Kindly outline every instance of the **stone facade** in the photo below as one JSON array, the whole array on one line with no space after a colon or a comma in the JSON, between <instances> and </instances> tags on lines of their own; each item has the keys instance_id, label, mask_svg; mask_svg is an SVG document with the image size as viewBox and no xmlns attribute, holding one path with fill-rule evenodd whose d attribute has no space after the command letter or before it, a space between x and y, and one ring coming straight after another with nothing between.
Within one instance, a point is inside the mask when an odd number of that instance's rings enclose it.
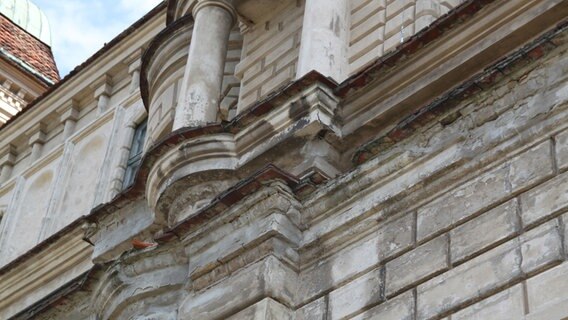
<instances>
[{"instance_id":1,"label":"stone facade","mask_svg":"<svg viewBox=\"0 0 568 320\"><path fill-rule=\"evenodd\" d=\"M0 319L279 319L312 320L347 319L563 319L568 317L568 195L568 22L568 1L374 1L342 0L270 1L172 0L157 7L0 131L0 145L11 160L2 164L10 167L0 186L0 208L5 212L0 231ZM123 184L137 130L146 117L148 125L140 166L132 184Z\"/></svg>"}]
</instances>

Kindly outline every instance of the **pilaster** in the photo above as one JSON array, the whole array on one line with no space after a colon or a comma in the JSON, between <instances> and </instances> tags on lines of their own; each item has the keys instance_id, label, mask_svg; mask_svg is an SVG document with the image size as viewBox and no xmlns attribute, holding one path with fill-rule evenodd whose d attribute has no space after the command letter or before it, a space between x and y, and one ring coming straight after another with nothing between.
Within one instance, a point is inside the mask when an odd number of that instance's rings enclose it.
<instances>
[{"instance_id":1,"label":"pilaster","mask_svg":"<svg viewBox=\"0 0 568 320\"><path fill-rule=\"evenodd\" d=\"M129 63L128 72L131 78L131 80L129 88L130 93L133 93L140 89L141 59L141 53L142 52L138 51L128 60L131 60L126 63Z\"/></svg>"},{"instance_id":2,"label":"pilaster","mask_svg":"<svg viewBox=\"0 0 568 320\"><path fill-rule=\"evenodd\" d=\"M306 0L305 10L302 31L298 68L296 76L299 79L308 73L313 70L333 79L339 83L346 79L349 74L348 53L350 5L348 0Z\"/></svg>"}]
</instances>

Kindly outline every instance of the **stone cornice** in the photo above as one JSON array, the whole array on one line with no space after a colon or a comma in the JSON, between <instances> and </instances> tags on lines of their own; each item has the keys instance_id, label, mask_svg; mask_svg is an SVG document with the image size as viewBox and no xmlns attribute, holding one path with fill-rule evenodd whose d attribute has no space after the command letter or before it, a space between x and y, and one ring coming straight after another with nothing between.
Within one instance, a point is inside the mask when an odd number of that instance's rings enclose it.
<instances>
[{"instance_id":1,"label":"stone cornice","mask_svg":"<svg viewBox=\"0 0 568 320\"><path fill-rule=\"evenodd\" d=\"M55 279L70 272L73 273L81 274L90 268L90 257L92 249L86 242L82 241L83 235L81 228L76 228L72 229L66 229L67 233L60 238L55 245L50 246L32 255L26 254L24 261L17 260L6 266L0 270L0 317L7 319L15 313L21 310L12 310L9 306L16 306L21 303L28 304L34 301L29 298L36 295L40 299L52 293L49 290L45 291L40 288ZM78 267L86 270L74 270ZM83 268L79 267L82 265L86 266ZM19 301L24 299L28 301Z\"/></svg>"},{"instance_id":2,"label":"stone cornice","mask_svg":"<svg viewBox=\"0 0 568 320\"><path fill-rule=\"evenodd\" d=\"M568 29L568 20L550 31L506 57L496 62L457 87L436 99L436 100L420 109L415 113L399 121L394 128L378 138L370 141L359 147L353 155L352 160L355 165L361 164L382 151L412 135L419 128L430 119L438 116L449 111L460 102L470 96L483 91L489 88L495 83L508 74L518 66L526 63L530 63L537 60L555 48L555 41L565 33Z\"/></svg>"},{"instance_id":3,"label":"stone cornice","mask_svg":"<svg viewBox=\"0 0 568 320\"><path fill-rule=\"evenodd\" d=\"M21 118L30 119L42 119L57 109L61 105L61 101L66 101L73 98L73 92L76 92L77 88L81 87L80 83L87 84L91 83L107 71L107 68L100 68L100 64L112 68L118 63L120 59L127 58L128 51L120 50L124 47L139 48L143 43L146 36L155 32L154 30L161 30L160 25L164 23L165 17L165 4L161 4L114 39L85 62L31 103L13 118L0 128L0 133L1 141L11 141L22 134L22 130L26 130L26 127L31 126L35 121L18 120ZM148 31L146 32L141 32L141 28ZM120 43L120 48L116 45Z\"/></svg>"},{"instance_id":4,"label":"stone cornice","mask_svg":"<svg viewBox=\"0 0 568 320\"><path fill-rule=\"evenodd\" d=\"M193 230L198 225L230 207L247 196L252 194L259 190L263 184L269 181L280 180L293 189L301 182L298 179L272 165L269 165L252 176L242 181L216 198L208 205L196 214L187 219L164 231L161 236L157 237L156 240L159 243L166 243L175 238L181 239L189 230Z\"/></svg>"},{"instance_id":5,"label":"stone cornice","mask_svg":"<svg viewBox=\"0 0 568 320\"><path fill-rule=\"evenodd\" d=\"M151 165L146 185L146 194L151 208L160 208L157 213L159 218L164 211L158 203L168 189L173 187L178 181L200 172L215 170L237 170L267 150L290 138L315 136L322 130L337 132L333 117L337 102L321 84L315 83L292 95L288 95L288 100L270 112L266 111L264 115L258 114L258 119L244 127L240 122L248 118L242 117L226 126L219 127L217 134L210 132L207 136L179 141L176 147L162 153L160 157ZM191 150L190 154L183 150Z\"/></svg>"},{"instance_id":6,"label":"stone cornice","mask_svg":"<svg viewBox=\"0 0 568 320\"><path fill-rule=\"evenodd\" d=\"M568 2L561 0L550 1L534 0L504 1L493 4L493 1L469 1L458 7L451 13L410 39L394 52L383 57L367 69L343 83L335 91L338 96L343 97L341 114L344 125L342 129L343 136L356 135L360 131L390 129L401 115L410 115L443 94L456 87L474 75L533 38L552 28L568 15ZM355 145L361 142L350 141L348 145ZM374 90L364 90L372 86Z\"/></svg>"}]
</instances>

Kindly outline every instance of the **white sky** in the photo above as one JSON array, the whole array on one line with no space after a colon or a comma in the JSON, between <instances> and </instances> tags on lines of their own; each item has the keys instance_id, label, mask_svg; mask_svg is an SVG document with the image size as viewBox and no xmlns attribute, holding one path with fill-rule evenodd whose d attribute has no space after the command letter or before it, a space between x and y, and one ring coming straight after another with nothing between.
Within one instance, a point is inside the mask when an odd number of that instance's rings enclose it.
<instances>
[{"instance_id":1,"label":"white sky","mask_svg":"<svg viewBox=\"0 0 568 320\"><path fill-rule=\"evenodd\" d=\"M83 62L113 38L161 2L161 0L31 0L36 4L46 13L51 24L52 38L52 47L59 70L62 77L69 73L73 68Z\"/></svg>"}]
</instances>

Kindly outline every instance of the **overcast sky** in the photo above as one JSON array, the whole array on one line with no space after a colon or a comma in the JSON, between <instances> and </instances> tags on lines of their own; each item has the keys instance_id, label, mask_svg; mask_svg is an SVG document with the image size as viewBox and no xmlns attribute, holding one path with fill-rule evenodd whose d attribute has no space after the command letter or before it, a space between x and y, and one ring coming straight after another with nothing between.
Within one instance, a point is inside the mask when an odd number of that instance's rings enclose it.
<instances>
[{"instance_id":1,"label":"overcast sky","mask_svg":"<svg viewBox=\"0 0 568 320\"><path fill-rule=\"evenodd\" d=\"M161 2L160 0L33 0L47 15L51 25L52 35L52 47L59 70L62 77L69 73L74 67L80 64L117 35Z\"/></svg>"}]
</instances>

